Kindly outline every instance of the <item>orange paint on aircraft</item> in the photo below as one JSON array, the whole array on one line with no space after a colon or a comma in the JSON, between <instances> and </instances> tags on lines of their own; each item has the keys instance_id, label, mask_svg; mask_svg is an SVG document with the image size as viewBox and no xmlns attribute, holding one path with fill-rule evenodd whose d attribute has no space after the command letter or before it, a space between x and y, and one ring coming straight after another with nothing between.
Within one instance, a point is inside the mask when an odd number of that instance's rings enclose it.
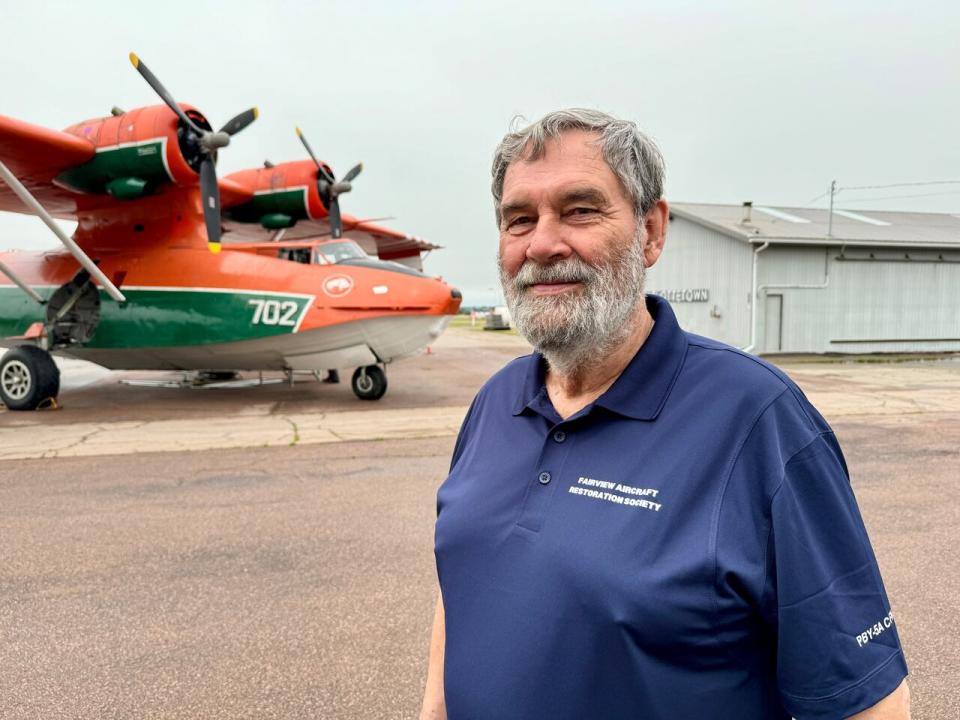
<instances>
[{"instance_id":1,"label":"orange paint on aircraft","mask_svg":"<svg viewBox=\"0 0 960 720\"><path fill-rule=\"evenodd\" d=\"M178 104L203 134L190 130L167 105L151 106L77 123L60 133L0 115L0 160L52 217L78 221L73 240L127 299L118 304L101 289L85 299L91 333L65 341L64 328L47 314L68 296L80 265L70 252L0 252L0 262L49 304L37 304L0 273L0 335L20 336L38 321L45 325L43 343L55 352L91 358L110 367L263 369L308 366L314 356L322 371L338 356L384 361L428 346L438 332L436 321L459 310L460 294L447 283L419 272L422 252L437 248L424 240L343 214L343 240L323 245L330 234L329 213L318 191L318 167L310 159L232 173L218 181L224 252L214 254L209 250L198 171L202 160L224 152L209 124L191 105ZM9 186L0 181L0 211L30 212ZM343 261L324 261L323 247L347 251ZM269 226L287 220L282 243ZM256 111L248 111L237 132L255 118Z\"/></svg>"},{"instance_id":2,"label":"orange paint on aircraft","mask_svg":"<svg viewBox=\"0 0 960 720\"><path fill-rule=\"evenodd\" d=\"M248 200L254 195L280 192L292 188L304 187L307 192L307 212L310 219L322 219L329 215L322 202L318 192L316 178L318 171L311 160L282 163L271 168L261 168L244 170L227 175L224 179L244 191Z\"/></svg>"}]
</instances>

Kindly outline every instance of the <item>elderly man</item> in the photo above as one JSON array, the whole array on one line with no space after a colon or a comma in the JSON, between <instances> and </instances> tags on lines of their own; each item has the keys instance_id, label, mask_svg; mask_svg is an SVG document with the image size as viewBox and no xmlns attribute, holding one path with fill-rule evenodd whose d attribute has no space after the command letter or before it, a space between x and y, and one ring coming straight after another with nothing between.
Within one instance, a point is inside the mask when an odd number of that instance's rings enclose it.
<instances>
[{"instance_id":1,"label":"elderly man","mask_svg":"<svg viewBox=\"0 0 960 720\"><path fill-rule=\"evenodd\" d=\"M793 382L776 368L729 346L682 331L666 301L644 294L645 269L656 262L664 246L669 207L662 197L663 162L657 147L632 124L595 111L565 109L502 139L493 164L493 194L500 230L500 275L514 323L537 350L500 370L476 395L456 443L450 473L439 490L435 548L440 586L422 717L458 720L754 719L819 718L909 718L907 671L891 612L835 435Z\"/></svg>"}]
</instances>

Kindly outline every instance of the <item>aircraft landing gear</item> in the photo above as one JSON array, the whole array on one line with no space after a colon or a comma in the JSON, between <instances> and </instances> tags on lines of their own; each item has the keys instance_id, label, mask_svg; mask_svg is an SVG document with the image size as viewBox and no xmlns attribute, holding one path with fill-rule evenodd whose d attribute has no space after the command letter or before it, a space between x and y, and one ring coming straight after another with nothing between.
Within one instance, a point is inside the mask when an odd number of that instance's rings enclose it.
<instances>
[{"instance_id":1,"label":"aircraft landing gear","mask_svg":"<svg viewBox=\"0 0 960 720\"><path fill-rule=\"evenodd\" d=\"M32 345L15 346L7 351L0 360L0 401L11 410L32 410L57 397L60 385L60 373L51 356L47 351Z\"/></svg>"},{"instance_id":2,"label":"aircraft landing gear","mask_svg":"<svg viewBox=\"0 0 960 720\"><path fill-rule=\"evenodd\" d=\"M384 395L387 389L387 379L384 370L375 364L357 369L352 376L351 386L358 398L365 400L378 400Z\"/></svg>"}]
</instances>

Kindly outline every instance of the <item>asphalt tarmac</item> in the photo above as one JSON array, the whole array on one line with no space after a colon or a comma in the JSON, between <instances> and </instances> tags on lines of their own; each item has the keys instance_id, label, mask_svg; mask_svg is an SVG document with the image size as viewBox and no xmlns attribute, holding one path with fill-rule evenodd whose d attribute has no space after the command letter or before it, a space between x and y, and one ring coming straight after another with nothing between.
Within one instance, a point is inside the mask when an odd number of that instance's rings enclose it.
<instances>
[{"instance_id":1,"label":"asphalt tarmac","mask_svg":"<svg viewBox=\"0 0 960 720\"><path fill-rule=\"evenodd\" d=\"M156 377L71 368L75 383L62 393L63 410L26 414L0 412L0 711L0 718L416 718L425 671L426 649L436 589L432 549L435 490L445 474L457 424L478 385L507 360L527 350L514 336L452 329L427 353L390 366L390 389L383 401L368 405L354 399L346 382L336 387L313 382L227 390L128 387L116 383L119 378ZM960 654L956 620L960 615L960 561L956 552L960 514L960 362L899 364L796 364L787 368L832 423L845 450L856 492L882 569L910 666L914 718L960 718Z\"/></svg>"}]
</instances>

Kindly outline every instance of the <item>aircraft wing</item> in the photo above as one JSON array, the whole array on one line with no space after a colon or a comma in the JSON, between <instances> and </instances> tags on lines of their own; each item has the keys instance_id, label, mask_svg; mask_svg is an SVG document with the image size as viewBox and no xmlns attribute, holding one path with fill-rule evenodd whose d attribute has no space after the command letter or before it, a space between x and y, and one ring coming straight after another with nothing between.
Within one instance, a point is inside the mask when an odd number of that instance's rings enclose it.
<instances>
[{"instance_id":1,"label":"aircraft wing","mask_svg":"<svg viewBox=\"0 0 960 720\"><path fill-rule=\"evenodd\" d=\"M376 256L383 260L396 260L419 268L420 253L441 247L421 238L403 233L346 214L342 215L343 235L357 242L368 254ZM266 245L277 236L277 231L264 229L259 224L243 223L224 219L224 243L228 246L232 243L254 243ZM291 247L292 243L301 242L307 247L314 240L330 239L330 225L326 218L318 220L301 220L292 228L285 230L278 240L282 240L284 246Z\"/></svg>"},{"instance_id":2,"label":"aircraft wing","mask_svg":"<svg viewBox=\"0 0 960 720\"><path fill-rule=\"evenodd\" d=\"M63 219L76 219L78 194L66 190L56 185L54 179L65 170L85 163L95 155L95 147L91 142L71 134L45 128L0 115L0 159L52 216ZM0 181L0 211L7 211L32 214L6 184Z\"/></svg>"},{"instance_id":3,"label":"aircraft wing","mask_svg":"<svg viewBox=\"0 0 960 720\"><path fill-rule=\"evenodd\" d=\"M220 177L218 181L219 190L221 198L221 208L225 210L235 206L244 204L252 199L254 195L253 191L228 177Z\"/></svg>"},{"instance_id":4,"label":"aircraft wing","mask_svg":"<svg viewBox=\"0 0 960 720\"><path fill-rule=\"evenodd\" d=\"M348 215L343 215L343 222L344 236L353 239L370 254L375 254L371 251L375 246L375 253L383 260L396 260L401 261L407 258L414 257L419 260L421 252L441 248L417 236L412 236L377 225L370 221L358 220Z\"/></svg>"},{"instance_id":5,"label":"aircraft wing","mask_svg":"<svg viewBox=\"0 0 960 720\"><path fill-rule=\"evenodd\" d=\"M51 215L61 219L76 219L79 201L87 209L119 202L107 195L91 195L73 192L59 186L54 179L66 170L86 163L97 153L92 142L71 134L49 129L0 115L0 159ZM252 192L227 177L218 180L223 206L228 207L250 201ZM6 184L0 180L0 211L5 211L32 214Z\"/></svg>"}]
</instances>

